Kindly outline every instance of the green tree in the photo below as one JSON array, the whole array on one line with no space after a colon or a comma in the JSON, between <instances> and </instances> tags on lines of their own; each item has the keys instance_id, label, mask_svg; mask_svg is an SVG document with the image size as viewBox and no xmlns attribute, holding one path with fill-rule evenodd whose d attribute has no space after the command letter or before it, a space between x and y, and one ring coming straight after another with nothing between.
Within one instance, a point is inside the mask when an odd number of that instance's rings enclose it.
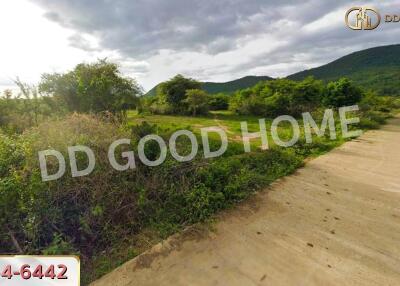
<instances>
[{"instance_id":1,"label":"green tree","mask_svg":"<svg viewBox=\"0 0 400 286\"><path fill-rule=\"evenodd\" d=\"M63 74L56 73L48 74L43 74L41 81L39 85L39 91L43 94L47 94L53 97L58 100L61 104L65 105L71 111L82 111L82 107L80 105L80 97L78 94L78 80L74 71Z\"/></svg>"},{"instance_id":2,"label":"green tree","mask_svg":"<svg viewBox=\"0 0 400 286\"><path fill-rule=\"evenodd\" d=\"M346 78L342 78L337 81L328 83L324 97L323 101L325 105L335 107L340 107L345 106L352 105L359 102L363 98L363 93L361 89L353 84L353 82Z\"/></svg>"},{"instance_id":3,"label":"green tree","mask_svg":"<svg viewBox=\"0 0 400 286\"><path fill-rule=\"evenodd\" d=\"M117 65L104 60L98 60L100 61L90 64L83 63L76 66L74 70L64 74L43 74L39 88L40 92L51 95L59 99L67 105L70 111L87 112L101 112L108 111L113 113L124 112L129 109L136 107L137 101L137 97L142 94L142 89L133 79L122 76Z\"/></svg>"},{"instance_id":4,"label":"green tree","mask_svg":"<svg viewBox=\"0 0 400 286\"><path fill-rule=\"evenodd\" d=\"M184 101L188 106L188 111L192 113L193 117L199 114L204 114L208 113L208 95L205 91L198 89L188 89L190 90L186 90L186 98Z\"/></svg>"},{"instance_id":5,"label":"green tree","mask_svg":"<svg viewBox=\"0 0 400 286\"><path fill-rule=\"evenodd\" d=\"M322 94L323 96L324 85L322 81L316 80L312 77L308 77L305 79L297 83L294 88L292 102L292 106L295 112L299 114L305 111L311 111L316 107L321 104Z\"/></svg>"},{"instance_id":6,"label":"green tree","mask_svg":"<svg viewBox=\"0 0 400 286\"><path fill-rule=\"evenodd\" d=\"M284 94L277 92L275 94L265 99L266 106L265 109L266 114L265 115L269 117L291 114L291 97L285 94Z\"/></svg>"},{"instance_id":7,"label":"green tree","mask_svg":"<svg viewBox=\"0 0 400 286\"><path fill-rule=\"evenodd\" d=\"M187 113L187 104L185 104L185 100L187 96L186 93L187 90L196 89L201 89L201 83L195 80L190 78L186 78L181 75L178 75L173 78L163 83L158 87L157 92L158 99L160 104L168 104L171 108L171 112L183 113Z\"/></svg>"},{"instance_id":8,"label":"green tree","mask_svg":"<svg viewBox=\"0 0 400 286\"><path fill-rule=\"evenodd\" d=\"M228 110L229 106L229 102L230 96L223 93L217 93L219 94L211 95L209 96L208 103L210 110Z\"/></svg>"}]
</instances>

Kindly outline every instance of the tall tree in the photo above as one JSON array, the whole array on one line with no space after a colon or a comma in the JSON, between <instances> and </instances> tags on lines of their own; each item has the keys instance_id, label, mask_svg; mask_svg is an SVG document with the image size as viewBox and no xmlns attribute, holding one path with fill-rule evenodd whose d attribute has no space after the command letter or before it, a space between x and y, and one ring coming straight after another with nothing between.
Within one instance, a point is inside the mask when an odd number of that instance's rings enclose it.
<instances>
[{"instance_id":1,"label":"tall tree","mask_svg":"<svg viewBox=\"0 0 400 286\"><path fill-rule=\"evenodd\" d=\"M185 102L187 103L189 111L194 116L198 115L199 113L204 114L208 112L208 95L205 91L197 89L191 89L186 91L186 97Z\"/></svg>"},{"instance_id":2,"label":"tall tree","mask_svg":"<svg viewBox=\"0 0 400 286\"><path fill-rule=\"evenodd\" d=\"M195 80L190 78L186 78L181 75L178 75L173 78L165 82L160 85L157 91L157 95L161 103L165 103L169 104L172 108L173 112L185 113L187 109L187 104L184 102L187 96L186 91L193 89L201 89L201 83Z\"/></svg>"},{"instance_id":3,"label":"tall tree","mask_svg":"<svg viewBox=\"0 0 400 286\"><path fill-rule=\"evenodd\" d=\"M117 65L104 60L98 60L100 61L90 64L83 63L76 66L74 70L64 74L43 74L39 88L40 92L52 95L63 101L68 107L69 111L88 112L99 112L108 111L113 113L122 112L132 108L136 107L137 99L142 93L142 89L133 79L122 76Z\"/></svg>"}]
</instances>

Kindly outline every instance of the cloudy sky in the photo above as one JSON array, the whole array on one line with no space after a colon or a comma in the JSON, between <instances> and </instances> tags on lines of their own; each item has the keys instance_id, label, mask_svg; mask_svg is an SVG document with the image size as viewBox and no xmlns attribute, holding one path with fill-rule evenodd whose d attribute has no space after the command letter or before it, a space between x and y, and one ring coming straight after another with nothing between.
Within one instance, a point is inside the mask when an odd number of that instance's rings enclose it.
<instances>
[{"instance_id":1,"label":"cloudy sky","mask_svg":"<svg viewBox=\"0 0 400 286\"><path fill-rule=\"evenodd\" d=\"M147 91L157 83L180 73L200 80L225 81L248 75L265 75L280 77L305 69L321 65L354 51L376 46L399 43L400 24L383 24L374 31L352 31L344 25L344 13L352 6L371 5L377 8L382 14L400 12L400 0L365 2L312 0L308 1L270 0L1 0L0 33L1 37L0 54L0 90L13 87L13 81L17 76L27 83L36 84L43 72L63 72L71 69L80 62L87 62L106 57L118 63L125 74L135 78Z\"/></svg>"}]
</instances>

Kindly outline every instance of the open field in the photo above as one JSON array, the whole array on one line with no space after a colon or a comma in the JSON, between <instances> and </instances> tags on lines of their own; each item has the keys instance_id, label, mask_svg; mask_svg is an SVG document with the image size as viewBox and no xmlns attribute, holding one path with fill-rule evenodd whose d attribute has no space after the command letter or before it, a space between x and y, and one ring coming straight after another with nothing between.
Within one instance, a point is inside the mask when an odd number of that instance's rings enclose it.
<instances>
[{"instance_id":1,"label":"open field","mask_svg":"<svg viewBox=\"0 0 400 286\"><path fill-rule=\"evenodd\" d=\"M399 172L400 151L397 147L400 137L400 119L396 118L380 130L368 132L356 140L347 143L335 150L310 162L294 174L278 181L265 191L258 194L235 209L220 215L214 231L190 229L156 246L150 251L125 264L91 285L95 286L112 285L118 286L141 285L339 285L397 285L400 280L399 218L400 214L398 203L400 189Z\"/></svg>"},{"instance_id":2,"label":"open field","mask_svg":"<svg viewBox=\"0 0 400 286\"><path fill-rule=\"evenodd\" d=\"M200 136L200 129L206 127L218 127L224 130L227 135L230 144L235 145L242 149L243 142L241 126L241 122L246 122L248 127L248 133L260 132L259 120L264 119L260 116L250 116L236 115L228 111L217 111L211 112L209 116L196 117L176 115L177 116L167 115L141 115L134 111L128 112L128 121L131 126L139 125L144 122L156 125L160 132L170 133L177 130L183 129L193 131L196 135ZM315 135L313 141L330 144L337 146L345 141L341 137L340 123L336 119L337 140L332 141L327 137L317 138ZM290 139L293 133L291 125L287 122L284 122L279 125L278 132L279 136L283 139ZM269 145L271 147L277 146L272 139L270 130L273 119L265 118L265 123L266 127ZM258 137L250 140L250 143L254 151L261 146L261 139ZM301 134L299 139L304 141L304 130L302 120L298 120ZM220 140L219 135L211 133L210 136L211 139ZM322 119L319 113L314 118L319 125Z\"/></svg>"},{"instance_id":3,"label":"open field","mask_svg":"<svg viewBox=\"0 0 400 286\"><path fill-rule=\"evenodd\" d=\"M233 141L241 141L241 130L240 123L244 121L248 123L249 132L259 132L259 120L262 117L250 116L245 116L235 115L228 111L217 111L213 112L208 116L195 117L189 116L156 115L138 115L135 111L131 111L128 118L132 124L139 124L145 121L151 124L156 124L161 128L165 130L173 130L184 129L193 130L195 134L200 135L200 128L214 126L218 126L225 130L229 139ZM269 126L270 128L271 120L266 120L267 130Z\"/></svg>"}]
</instances>

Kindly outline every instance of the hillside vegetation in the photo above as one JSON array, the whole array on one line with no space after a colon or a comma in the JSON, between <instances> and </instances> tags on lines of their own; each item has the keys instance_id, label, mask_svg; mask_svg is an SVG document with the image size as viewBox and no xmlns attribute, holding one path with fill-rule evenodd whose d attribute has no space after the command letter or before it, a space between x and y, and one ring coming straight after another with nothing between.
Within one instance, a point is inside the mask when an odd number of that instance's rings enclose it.
<instances>
[{"instance_id":1,"label":"hillside vegetation","mask_svg":"<svg viewBox=\"0 0 400 286\"><path fill-rule=\"evenodd\" d=\"M273 80L272 78L267 76L248 76L232 81L219 83L215 82L201 82L202 88L204 91L210 94L216 94L221 93L230 94L238 90L248 88L253 86L261 81ZM159 85L157 85L148 92L145 96L155 96Z\"/></svg>"},{"instance_id":2,"label":"hillside vegetation","mask_svg":"<svg viewBox=\"0 0 400 286\"><path fill-rule=\"evenodd\" d=\"M345 56L326 65L312 69L304 71L288 76L289 79L296 80L301 80L309 76L326 81L331 81L336 80L341 77L346 77L352 80L358 85L366 89L371 89L382 95L400 95L400 45L391 45L389 46L377 47L353 53L349 55Z\"/></svg>"},{"instance_id":3,"label":"hillside vegetation","mask_svg":"<svg viewBox=\"0 0 400 286\"><path fill-rule=\"evenodd\" d=\"M359 86L368 90L372 90L382 95L392 96L396 96L400 94L400 45L385 46L372 48L352 53L325 65L315 68L295 73L286 77L287 79L296 80L302 80L310 76L327 82L337 80L343 76L352 80ZM230 95L239 90L249 88L262 81L268 81L274 79L268 76L247 76L242 78L223 83L206 82L202 82L202 89L210 94L224 93ZM149 91L146 95L151 96L156 96L158 85Z\"/></svg>"}]
</instances>

